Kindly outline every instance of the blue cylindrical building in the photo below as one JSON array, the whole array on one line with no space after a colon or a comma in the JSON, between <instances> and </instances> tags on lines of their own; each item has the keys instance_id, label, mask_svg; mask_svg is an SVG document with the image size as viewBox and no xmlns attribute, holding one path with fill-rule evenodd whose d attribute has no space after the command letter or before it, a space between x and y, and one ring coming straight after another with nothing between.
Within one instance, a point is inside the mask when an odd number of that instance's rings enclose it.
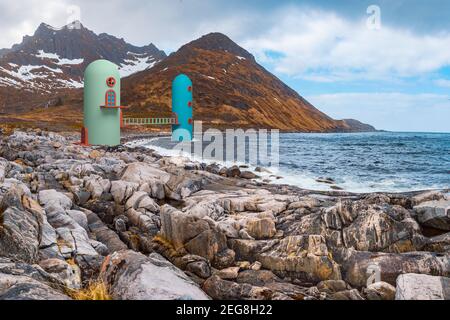
<instances>
[{"instance_id":1,"label":"blue cylindrical building","mask_svg":"<svg viewBox=\"0 0 450 320\"><path fill-rule=\"evenodd\" d=\"M189 77L183 74L179 74L174 80L172 84L172 111L177 116L178 124L172 126L172 141L192 141L193 137L193 84Z\"/></svg>"}]
</instances>

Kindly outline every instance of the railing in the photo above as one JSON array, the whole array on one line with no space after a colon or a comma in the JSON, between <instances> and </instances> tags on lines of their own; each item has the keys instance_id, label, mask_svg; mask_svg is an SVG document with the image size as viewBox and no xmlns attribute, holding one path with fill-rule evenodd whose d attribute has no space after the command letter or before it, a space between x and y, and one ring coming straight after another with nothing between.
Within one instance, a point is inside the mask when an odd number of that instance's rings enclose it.
<instances>
[{"instance_id":1,"label":"railing","mask_svg":"<svg viewBox=\"0 0 450 320\"><path fill-rule=\"evenodd\" d=\"M178 122L176 118L123 118L123 125L126 126L148 126L169 125L173 125L178 124Z\"/></svg>"}]
</instances>

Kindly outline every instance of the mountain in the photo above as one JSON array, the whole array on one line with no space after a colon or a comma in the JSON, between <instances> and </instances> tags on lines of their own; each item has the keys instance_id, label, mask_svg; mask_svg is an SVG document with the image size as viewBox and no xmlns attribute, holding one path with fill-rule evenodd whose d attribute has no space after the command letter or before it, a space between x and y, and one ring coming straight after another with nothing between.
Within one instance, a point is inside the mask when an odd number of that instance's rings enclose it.
<instances>
[{"instance_id":1,"label":"mountain","mask_svg":"<svg viewBox=\"0 0 450 320\"><path fill-rule=\"evenodd\" d=\"M0 49L0 58L5 54L11 50L9 49Z\"/></svg>"},{"instance_id":2,"label":"mountain","mask_svg":"<svg viewBox=\"0 0 450 320\"><path fill-rule=\"evenodd\" d=\"M0 53L0 87L10 87L36 93L44 94L69 88L81 88L83 84L83 73L88 64L97 59L107 59L119 65L122 76L126 76L150 68L166 58L166 54L152 44L142 47L135 46L113 36L103 33L98 35L86 28L80 23L80 28L75 29L71 28L73 24L60 28L55 28L49 25L42 23L35 32L33 36L25 36L20 44L16 44L10 49L3 49Z\"/></svg>"},{"instance_id":3,"label":"mountain","mask_svg":"<svg viewBox=\"0 0 450 320\"><path fill-rule=\"evenodd\" d=\"M25 36L21 43L0 51L0 122L16 126L40 126L46 128L74 129L81 126L83 71L90 62L101 58L110 60L120 66L122 77L122 103L132 107L124 115L134 117L171 116L171 82L179 73L186 73L194 82L194 119L203 120L205 127L275 128L285 131L318 132L354 132L373 128L352 120L336 121L320 111L279 79L258 64L253 55L221 33L211 33L185 45L168 57L153 44L142 47L133 46L122 39L106 34L96 34L80 24L80 28L73 30L68 26L58 29L42 23L33 36Z\"/></svg>"},{"instance_id":4,"label":"mountain","mask_svg":"<svg viewBox=\"0 0 450 320\"><path fill-rule=\"evenodd\" d=\"M156 66L125 79L123 83L123 101L133 107L130 111L134 116L138 114L166 114L170 112L171 98L171 83L175 76L181 73L187 74L192 80L194 84L194 117L203 121L206 126L215 127L225 127L231 125L235 127L256 127L277 128L284 131L325 132L346 131L344 123L336 121L321 112L288 86L257 63L254 57L223 34L217 33L212 33L185 45Z\"/></svg>"},{"instance_id":5,"label":"mountain","mask_svg":"<svg viewBox=\"0 0 450 320\"><path fill-rule=\"evenodd\" d=\"M368 124L366 124L354 119L345 119L340 121L343 123L343 128L349 128L345 130L343 131L345 132L377 132L378 130L374 127Z\"/></svg>"}]
</instances>

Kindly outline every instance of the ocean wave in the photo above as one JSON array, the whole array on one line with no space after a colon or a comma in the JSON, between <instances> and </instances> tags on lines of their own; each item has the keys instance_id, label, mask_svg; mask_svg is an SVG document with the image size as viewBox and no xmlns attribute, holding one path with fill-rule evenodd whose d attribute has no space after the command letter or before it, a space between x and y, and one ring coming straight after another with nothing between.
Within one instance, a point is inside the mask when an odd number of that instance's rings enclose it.
<instances>
[{"instance_id":1,"label":"ocean wave","mask_svg":"<svg viewBox=\"0 0 450 320\"><path fill-rule=\"evenodd\" d=\"M450 187L450 157L441 151L450 143L450 135L439 135L440 139L427 139L418 134L411 135L387 133L384 135L376 132L375 136L368 134L359 136L355 135L359 139L380 139L375 143L370 143L350 141L348 145L360 145L350 150L337 146L333 135L322 136L314 134L306 137L303 133L301 139L292 139L296 134L281 134L279 168L270 168L272 173L258 173L263 181L268 179L274 184L287 184L310 190L327 191L331 190L331 185L323 183L317 181L319 177L329 177L336 181L335 186L350 192L360 193L375 192L406 192L410 191L444 189ZM171 149L173 145L168 138L155 138L146 140L136 141L131 144L149 147L164 156L184 157L192 160L209 164L218 163L224 166L241 165L249 165L243 162L231 162L211 160ZM339 135L340 141L347 139L356 139L354 135ZM398 143L399 135L404 138L408 136L408 142ZM367 152L366 148L369 143L374 150ZM249 166L249 170L255 170L255 165Z\"/></svg>"}]
</instances>

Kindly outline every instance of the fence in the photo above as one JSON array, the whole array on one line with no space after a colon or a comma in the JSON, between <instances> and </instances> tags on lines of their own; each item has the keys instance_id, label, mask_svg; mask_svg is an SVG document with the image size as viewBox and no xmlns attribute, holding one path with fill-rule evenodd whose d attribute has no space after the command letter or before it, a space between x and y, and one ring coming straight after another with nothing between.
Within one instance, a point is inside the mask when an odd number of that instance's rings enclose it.
<instances>
[{"instance_id":1,"label":"fence","mask_svg":"<svg viewBox=\"0 0 450 320\"><path fill-rule=\"evenodd\" d=\"M174 125L178 124L178 122L176 118L123 118L123 125L126 126L149 126L156 125L154 126L161 125Z\"/></svg>"}]
</instances>

